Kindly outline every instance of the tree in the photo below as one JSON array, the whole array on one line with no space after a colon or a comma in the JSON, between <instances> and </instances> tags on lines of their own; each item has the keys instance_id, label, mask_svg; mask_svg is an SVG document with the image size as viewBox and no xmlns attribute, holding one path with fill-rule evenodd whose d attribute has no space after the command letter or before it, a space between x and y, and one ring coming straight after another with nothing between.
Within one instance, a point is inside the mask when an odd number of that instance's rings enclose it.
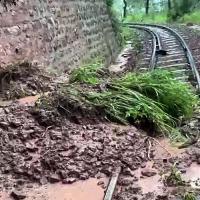
<instances>
[{"instance_id":1,"label":"tree","mask_svg":"<svg viewBox=\"0 0 200 200\"><path fill-rule=\"evenodd\" d=\"M168 0L168 10L170 11L172 9L171 0Z\"/></svg>"},{"instance_id":2,"label":"tree","mask_svg":"<svg viewBox=\"0 0 200 200\"><path fill-rule=\"evenodd\" d=\"M146 11L146 15L150 14L149 13L149 0L146 0L146 7L145 5Z\"/></svg>"},{"instance_id":3,"label":"tree","mask_svg":"<svg viewBox=\"0 0 200 200\"><path fill-rule=\"evenodd\" d=\"M127 1L125 0L123 0L124 4L124 8L123 17L126 18L127 14Z\"/></svg>"}]
</instances>

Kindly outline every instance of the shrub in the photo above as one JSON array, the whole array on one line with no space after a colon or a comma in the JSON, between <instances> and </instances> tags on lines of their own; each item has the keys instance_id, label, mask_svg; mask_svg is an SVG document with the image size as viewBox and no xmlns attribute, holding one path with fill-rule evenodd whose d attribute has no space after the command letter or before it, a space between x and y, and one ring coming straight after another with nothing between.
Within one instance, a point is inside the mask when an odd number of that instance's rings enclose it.
<instances>
[{"instance_id":1,"label":"shrub","mask_svg":"<svg viewBox=\"0 0 200 200\"><path fill-rule=\"evenodd\" d=\"M119 79L115 79L111 80L107 86L107 90L102 92L92 92L85 94L87 101L95 106L102 107L105 111L110 119L115 121L119 121L123 123L137 123L152 126L155 130L170 134L170 133L174 132L174 128L179 118L187 118L191 117L194 108L197 103L197 98L196 96L188 85L179 81L175 80L172 74L166 71L157 70L141 74L130 73Z\"/></svg>"},{"instance_id":2,"label":"shrub","mask_svg":"<svg viewBox=\"0 0 200 200\"><path fill-rule=\"evenodd\" d=\"M91 84L96 84L100 83L100 78L99 74L104 72L102 70L103 60L100 58L97 59L92 61L91 61L87 64L85 64L82 66L73 70L70 76L70 83L74 83L75 82Z\"/></svg>"}]
</instances>

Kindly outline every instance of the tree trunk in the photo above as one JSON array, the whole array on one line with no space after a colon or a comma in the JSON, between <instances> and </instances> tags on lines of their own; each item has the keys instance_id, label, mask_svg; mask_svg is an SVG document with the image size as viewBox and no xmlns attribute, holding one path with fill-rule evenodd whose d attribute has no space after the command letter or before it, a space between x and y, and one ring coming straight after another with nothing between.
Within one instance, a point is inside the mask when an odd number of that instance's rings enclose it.
<instances>
[{"instance_id":1,"label":"tree trunk","mask_svg":"<svg viewBox=\"0 0 200 200\"><path fill-rule=\"evenodd\" d=\"M124 4L124 7L123 18L126 18L127 14L127 1L125 0L123 0Z\"/></svg>"},{"instance_id":2,"label":"tree trunk","mask_svg":"<svg viewBox=\"0 0 200 200\"><path fill-rule=\"evenodd\" d=\"M146 0L146 15L150 14L149 13L149 0Z\"/></svg>"},{"instance_id":3,"label":"tree trunk","mask_svg":"<svg viewBox=\"0 0 200 200\"><path fill-rule=\"evenodd\" d=\"M171 0L168 0L168 10L170 11L172 7Z\"/></svg>"}]
</instances>

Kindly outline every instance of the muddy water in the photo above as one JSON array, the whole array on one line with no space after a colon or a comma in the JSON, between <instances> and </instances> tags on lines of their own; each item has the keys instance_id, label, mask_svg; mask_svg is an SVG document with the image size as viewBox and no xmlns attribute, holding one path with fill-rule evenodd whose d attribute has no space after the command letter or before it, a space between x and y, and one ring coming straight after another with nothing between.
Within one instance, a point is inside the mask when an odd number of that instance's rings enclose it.
<instances>
[{"instance_id":1,"label":"muddy water","mask_svg":"<svg viewBox=\"0 0 200 200\"><path fill-rule=\"evenodd\" d=\"M154 192L158 194L162 193L163 192L163 188L164 186L161 180L161 176L158 174L155 175L150 177L141 177L141 171L144 169L138 168L140 169L136 170L135 174L138 179L138 185L142 188L142 192L145 194L150 192ZM152 169L153 163L152 161L149 161L146 166L146 169Z\"/></svg>"},{"instance_id":2,"label":"muddy water","mask_svg":"<svg viewBox=\"0 0 200 200\"><path fill-rule=\"evenodd\" d=\"M37 187L21 192L26 195L26 200L103 200L104 194L104 189L100 186L98 184L99 181L103 181L105 183L105 187L107 185L108 181L107 179L99 179L91 178L88 180L84 181L80 181L70 185L65 185L60 183L56 184L49 184L41 187ZM3 200L9 200L11 199L8 194L9 193L0 193L0 199Z\"/></svg>"},{"instance_id":3,"label":"muddy water","mask_svg":"<svg viewBox=\"0 0 200 200\"><path fill-rule=\"evenodd\" d=\"M176 144L176 146L171 143L169 139L163 138L158 140L159 144L157 143L155 147L155 159L161 159L171 157L177 156L184 152L184 149L178 149L177 146L179 144Z\"/></svg>"},{"instance_id":4,"label":"muddy water","mask_svg":"<svg viewBox=\"0 0 200 200\"><path fill-rule=\"evenodd\" d=\"M38 99L41 95L37 95L35 96L30 96L22 98L18 100L17 99L17 103L19 103L21 105L25 105L26 104L30 105L34 105L34 104Z\"/></svg>"},{"instance_id":5,"label":"muddy water","mask_svg":"<svg viewBox=\"0 0 200 200\"><path fill-rule=\"evenodd\" d=\"M197 163L192 163L192 165L188 168L186 172L183 176L183 179L186 181L190 181L192 187L195 188L200 189L200 165L196 164Z\"/></svg>"}]
</instances>

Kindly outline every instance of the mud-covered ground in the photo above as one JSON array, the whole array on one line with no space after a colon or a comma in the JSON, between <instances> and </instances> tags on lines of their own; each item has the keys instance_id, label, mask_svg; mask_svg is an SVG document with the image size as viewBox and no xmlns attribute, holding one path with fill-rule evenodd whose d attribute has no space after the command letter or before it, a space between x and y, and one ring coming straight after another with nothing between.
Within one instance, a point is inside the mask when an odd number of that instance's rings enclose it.
<instances>
[{"instance_id":1,"label":"mud-covered ground","mask_svg":"<svg viewBox=\"0 0 200 200\"><path fill-rule=\"evenodd\" d=\"M9 71L4 71L0 73L0 78L5 84L1 91L0 98L3 100L14 100L19 99L15 103L2 101L0 105L0 197L1 200L19 199L38 200L62 200L66 199L77 200L102 200L105 193L111 177L120 166L122 170L119 177L113 200L154 200L183 199L183 195L188 192L193 192L198 194L200 175L200 143L198 140L194 145L189 146L185 149L178 149L176 143L173 147L168 140L161 138L150 138L146 133L131 126L123 126L100 120L99 116L91 113L82 112L72 109L73 115L68 116L66 113L60 113L56 110L46 110L40 107L35 107L35 102L41 94L55 89L55 78L46 73L36 69L30 65L23 65L16 68L16 66ZM121 55L122 59L113 68L118 70L127 71L135 69L137 59L132 57L133 50L136 53L132 48L123 50ZM175 185L170 185L166 180L174 166L181 174L182 180L188 183L178 187ZM188 134L193 131L196 136L200 128L195 124L200 124L200 118L195 118L183 127L182 131ZM137 52L138 58L144 58L144 52ZM141 46L147 45L150 50L149 38ZM135 65L130 65L132 61Z\"/></svg>"},{"instance_id":2,"label":"mud-covered ground","mask_svg":"<svg viewBox=\"0 0 200 200\"><path fill-rule=\"evenodd\" d=\"M12 100L17 99L28 96L33 96L38 94L39 93L43 93L52 89L53 81L52 81L54 76L49 74L43 70L38 65L29 63L27 62L23 62L21 63L17 63L0 70L0 101L7 100Z\"/></svg>"},{"instance_id":3,"label":"mud-covered ground","mask_svg":"<svg viewBox=\"0 0 200 200\"><path fill-rule=\"evenodd\" d=\"M109 177L118 166L122 166L125 174L140 167L152 156L152 148L148 149L148 137L142 134L133 127L125 127L112 124L79 125L72 123L60 116L54 116L62 121L61 125L56 125L52 120L52 125L45 127L40 125L35 115L32 115L32 108L26 106L14 105L0 109L0 139L1 143L0 148L1 153L0 162L0 186L2 190L5 189L10 191L15 190L19 191L24 187L33 183L45 184L49 182L54 183L61 182L65 184L70 184L79 180L84 180L93 177ZM41 117L48 118L49 114L44 111Z\"/></svg>"}]
</instances>

